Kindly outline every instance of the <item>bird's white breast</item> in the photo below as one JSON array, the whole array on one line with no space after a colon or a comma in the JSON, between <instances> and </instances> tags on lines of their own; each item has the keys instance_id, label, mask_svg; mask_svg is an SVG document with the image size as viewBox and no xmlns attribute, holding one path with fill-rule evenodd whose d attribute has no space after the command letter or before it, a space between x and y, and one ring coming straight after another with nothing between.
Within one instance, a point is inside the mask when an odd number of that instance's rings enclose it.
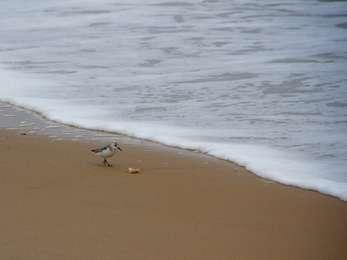
<instances>
[{"instance_id":1,"label":"bird's white breast","mask_svg":"<svg viewBox=\"0 0 347 260\"><path fill-rule=\"evenodd\" d=\"M105 149L98 153L96 154L104 158L106 158L110 157L114 155L115 151L113 151L109 148Z\"/></svg>"}]
</instances>

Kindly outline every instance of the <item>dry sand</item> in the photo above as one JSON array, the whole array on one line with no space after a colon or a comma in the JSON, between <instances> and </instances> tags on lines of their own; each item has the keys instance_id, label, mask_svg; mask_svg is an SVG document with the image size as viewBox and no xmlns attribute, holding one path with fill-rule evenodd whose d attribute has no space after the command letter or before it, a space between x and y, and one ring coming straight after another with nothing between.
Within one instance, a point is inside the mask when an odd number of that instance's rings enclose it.
<instances>
[{"instance_id":1,"label":"dry sand","mask_svg":"<svg viewBox=\"0 0 347 260\"><path fill-rule=\"evenodd\" d=\"M46 260L63 259L121 259L161 260L168 259L211 260L236 259L347 259L347 203L318 193L268 182L231 163L189 152L163 147L150 149L139 146L124 146L124 151L111 160L115 167L109 168L103 167L100 160L88 151L93 145L70 141L54 141L44 137L22 136L17 132L0 130L0 259ZM128 167L143 169L140 174L127 174Z\"/></svg>"}]
</instances>

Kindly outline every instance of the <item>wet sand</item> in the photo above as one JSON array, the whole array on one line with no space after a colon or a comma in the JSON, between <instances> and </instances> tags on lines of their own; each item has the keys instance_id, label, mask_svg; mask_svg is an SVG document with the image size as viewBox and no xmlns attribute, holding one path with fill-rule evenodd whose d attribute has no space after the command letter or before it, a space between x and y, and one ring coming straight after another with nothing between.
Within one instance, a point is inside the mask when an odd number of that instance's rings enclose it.
<instances>
[{"instance_id":1,"label":"wet sand","mask_svg":"<svg viewBox=\"0 0 347 260\"><path fill-rule=\"evenodd\" d=\"M347 203L319 193L273 183L257 177L243 168L231 163L191 152L154 145L129 144L121 141L124 151L110 160L115 166L111 168L103 167L100 160L89 151L95 144L67 140L59 141L44 136L20 135L20 131L0 130L0 203L1 207L0 228L0 259L85 259L210 259L347 259ZM127 167L141 168L141 174L127 174Z\"/></svg>"}]
</instances>

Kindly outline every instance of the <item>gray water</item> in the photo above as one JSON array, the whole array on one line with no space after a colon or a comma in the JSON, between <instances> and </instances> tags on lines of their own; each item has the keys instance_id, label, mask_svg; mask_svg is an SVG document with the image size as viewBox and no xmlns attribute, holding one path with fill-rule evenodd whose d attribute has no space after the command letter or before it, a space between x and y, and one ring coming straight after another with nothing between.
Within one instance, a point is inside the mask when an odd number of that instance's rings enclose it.
<instances>
[{"instance_id":1,"label":"gray water","mask_svg":"<svg viewBox=\"0 0 347 260\"><path fill-rule=\"evenodd\" d=\"M65 0L58 1L44 0L2 0L0 4L0 99L36 110L54 120L94 129L109 130L185 148L191 148L244 165L257 174L284 183L317 190L347 200L347 1L282 0L271 1L242 0L168 1L162 0L143 1L137 0L101 1Z\"/></svg>"}]
</instances>

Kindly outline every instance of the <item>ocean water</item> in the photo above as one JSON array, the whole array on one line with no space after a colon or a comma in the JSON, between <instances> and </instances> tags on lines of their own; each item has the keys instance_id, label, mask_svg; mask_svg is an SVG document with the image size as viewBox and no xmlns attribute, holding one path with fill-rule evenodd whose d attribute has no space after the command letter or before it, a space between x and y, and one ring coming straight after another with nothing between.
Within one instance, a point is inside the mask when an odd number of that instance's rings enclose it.
<instances>
[{"instance_id":1,"label":"ocean water","mask_svg":"<svg viewBox=\"0 0 347 260\"><path fill-rule=\"evenodd\" d=\"M35 110L54 120L94 129L103 129L152 140L179 147L193 149L239 163L261 176L283 183L315 190L347 200L347 1L287 0L258 1L254 0L84 0L1 0L0 5L0 99Z\"/></svg>"}]
</instances>

